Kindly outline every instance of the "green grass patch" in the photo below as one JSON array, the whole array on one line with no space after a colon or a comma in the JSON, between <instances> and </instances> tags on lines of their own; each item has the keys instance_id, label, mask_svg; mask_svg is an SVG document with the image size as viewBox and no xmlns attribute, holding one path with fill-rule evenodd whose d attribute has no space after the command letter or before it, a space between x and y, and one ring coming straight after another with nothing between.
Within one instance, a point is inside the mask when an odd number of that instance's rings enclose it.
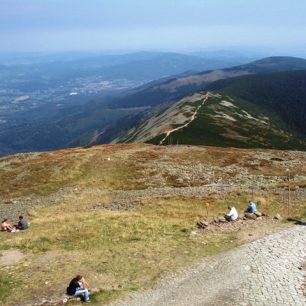
<instances>
[{"instance_id":1,"label":"green grass patch","mask_svg":"<svg viewBox=\"0 0 306 306\"><path fill-rule=\"evenodd\" d=\"M1 271L0 276L0 302L5 302L8 297L9 297L14 286L16 285L14 280L12 276L7 273L3 271Z\"/></svg>"},{"instance_id":2,"label":"green grass patch","mask_svg":"<svg viewBox=\"0 0 306 306\"><path fill-rule=\"evenodd\" d=\"M20 242L16 247L23 251L30 251L35 253L40 252L45 252L50 250L54 244L54 242L49 238L45 236L40 236L40 237L32 239L30 238L21 240Z\"/></svg>"},{"instance_id":3,"label":"green grass patch","mask_svg":"<svg viewBox=\"0 0 306 306\"><path fill-rule=\"evenodd\" d=\"M107 303L112 301L118 298L124 294L124 291L122 290L101 290L101 291L95 294L90 296L92 303L101 303L99 302Z\"/></svg>"}]
</instances>

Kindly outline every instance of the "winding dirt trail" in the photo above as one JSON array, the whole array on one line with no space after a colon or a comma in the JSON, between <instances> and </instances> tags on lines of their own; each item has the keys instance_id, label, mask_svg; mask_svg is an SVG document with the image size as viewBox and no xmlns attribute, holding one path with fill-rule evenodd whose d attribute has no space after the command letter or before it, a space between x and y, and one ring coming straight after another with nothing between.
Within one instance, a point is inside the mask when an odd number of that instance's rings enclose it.
<instances>
[{"instance_id":1,"label":"winding dirt trail","mask_svg":"<svg viewBox=\"0 0 306 306\"><path fill-rule=\"evenodd\" d=\"M198 106L188 122L185 124L181 126L168 131L166 134L166 136L161 140L159 144L162 145L165 141L171 134L172 133L182 129L186 127L192 123L196 117L197 114L199 110L209 98L214 97L214 94L210 93L212 92L208 92L203 96L205 97L203 101L200 106Z\"/></svg>"}]
</instances>

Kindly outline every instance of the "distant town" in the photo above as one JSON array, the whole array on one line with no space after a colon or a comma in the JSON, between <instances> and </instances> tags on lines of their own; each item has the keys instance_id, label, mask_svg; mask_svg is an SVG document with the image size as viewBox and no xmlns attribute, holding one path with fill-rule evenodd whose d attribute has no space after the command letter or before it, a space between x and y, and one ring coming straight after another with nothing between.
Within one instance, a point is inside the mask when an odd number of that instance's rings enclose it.
<instances>
[{"instance_id":1,"label":"distant town","mask_svg":"<svg viewBox=\"0 0 306 306\"><path fill-rule=\"evenodd\" d=\"M38 82L35 80L27 80L12 76L11 74L9 79L0 73L0 124L2 125L7 123L9 119L8 118L13 114L39 108L39 107L50 104L58 108L63 107L67 102L76 97L81 98L86 102L90 97L105 93L125 90L139 86L147 82L123 79L106 80L99 76L87 77L80 77L73 79L66 80L60 83L45 80ZM25 81L30 82L32 85L25 89L22 86Z\"/></svg>"}]
</instances>

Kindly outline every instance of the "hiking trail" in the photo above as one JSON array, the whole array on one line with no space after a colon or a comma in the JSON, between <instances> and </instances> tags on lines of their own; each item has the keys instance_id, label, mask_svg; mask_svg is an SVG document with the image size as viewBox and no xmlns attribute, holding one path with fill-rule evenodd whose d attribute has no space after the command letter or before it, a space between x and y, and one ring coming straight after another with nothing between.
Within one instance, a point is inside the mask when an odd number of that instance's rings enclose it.
<instances>
[{"instance_id":1,"label":"hiking trail","mask_svg":"<svg viewBox=\"0 0 306 306\"><path fill-rule=\"evenodd\" d=\"M300 268L306 257L306 226L294 226L289 228L236 248L224 253L205 259L199 264L191 268L183 269L176 274L168 277L161 282L156 288L130 294L127 298L114 302L111 306L166 306L170 305L183 306L201 305L206 306L228 305L237 306L292 306L306 306L306 300L302 287L305 275Z\"/></svg>"}]
</instances>

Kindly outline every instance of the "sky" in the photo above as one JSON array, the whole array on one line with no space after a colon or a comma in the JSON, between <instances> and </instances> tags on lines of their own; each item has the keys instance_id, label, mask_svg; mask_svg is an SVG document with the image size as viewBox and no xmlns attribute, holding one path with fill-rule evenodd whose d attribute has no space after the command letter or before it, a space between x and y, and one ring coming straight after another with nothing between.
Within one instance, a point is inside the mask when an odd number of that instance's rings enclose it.
<instances>
[{"instance_id":1,"label":"sky","mask_svg":"<svg viewBox=\"0 0 306 306\"><path fill-rule=\"evenodd\" d=\"M154 49L181 50L194 50L210 48L235 48L244 47L253 48L257 47L286 50L300 50L306 46L306 1L302 0L0 0L0 52L37 51L82 51Z\"/></svg>"}]
</instances>

